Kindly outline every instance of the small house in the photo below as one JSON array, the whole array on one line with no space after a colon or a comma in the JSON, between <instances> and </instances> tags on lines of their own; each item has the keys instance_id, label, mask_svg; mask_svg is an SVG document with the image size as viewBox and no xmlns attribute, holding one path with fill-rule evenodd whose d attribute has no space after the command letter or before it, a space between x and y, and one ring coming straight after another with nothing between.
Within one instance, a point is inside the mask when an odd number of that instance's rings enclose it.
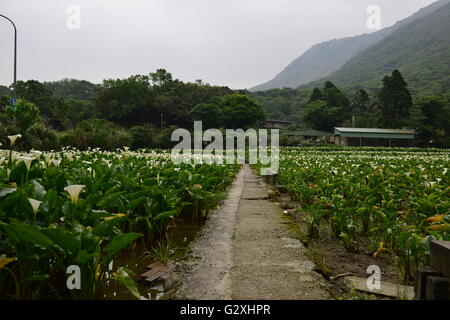
<instances>
[{"instance_id":1,"label":"small house","mask_svg":"<svg viewBox=\"0 0 450 320\"><path fill-rule=\"evenodd\" d=\"M353 128L335 127L335 143L342 146L371 146L394 147L409 147L413 146L416 131L407 129L393 129L371 128Z\"/></svg>"}]
</instances>

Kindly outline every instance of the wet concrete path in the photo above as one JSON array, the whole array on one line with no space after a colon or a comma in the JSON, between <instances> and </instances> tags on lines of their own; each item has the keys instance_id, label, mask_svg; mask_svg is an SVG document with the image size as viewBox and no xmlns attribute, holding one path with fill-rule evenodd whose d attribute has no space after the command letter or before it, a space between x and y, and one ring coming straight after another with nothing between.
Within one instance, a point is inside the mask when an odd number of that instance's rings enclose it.
<instances>
[{"instance_id":1,"label":"wet concrete path","mask_svg":"<svg viewBox=\"0 0 450 320\"><path fill-rule=\"evenodd\" d=\"M268 199L268 189L248 166L244 166L231 188L227 198L219 210L213 213L198 237L192 245L192 255L179 267L178 276L180 285L174 298L199 300L210 299L274 299L278 300L305 299L328 299L329 295L326 289L325 280L313 270L314 265L305 254L306 250L296 236L279 206Z\"/></svg>"}]
</instances>

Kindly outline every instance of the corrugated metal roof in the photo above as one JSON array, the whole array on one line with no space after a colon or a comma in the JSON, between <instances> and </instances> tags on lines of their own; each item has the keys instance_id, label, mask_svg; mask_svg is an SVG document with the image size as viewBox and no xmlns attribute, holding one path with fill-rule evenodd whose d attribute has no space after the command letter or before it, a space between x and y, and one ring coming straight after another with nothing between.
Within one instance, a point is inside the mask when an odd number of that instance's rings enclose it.
<instances>
[{"instance_id":1,"label":"corrugated metal roof","mask_svg":"<svg viewBox=\"0 0 450 320\"><path fill-rule=\"evenodd\" d=\"M353 128L339 127L335 127L335 131L336 130L340 132L351 133L373 133L394 134L415 134L415 130L399 129L392 129L372 128Z\"/></svg>"},{"instance_id":2,"label":"corrugated metal roof","mask_svg":"<svg viewBox=\"0 0 450 320\"><path fill-rule=\"evenodd\" d=\"M328 133L312 129L306 129L304 130L281 130L280 133L285 135L292 136L298 135L303 136L324 136Z\"/></svg>"}]
</instances>

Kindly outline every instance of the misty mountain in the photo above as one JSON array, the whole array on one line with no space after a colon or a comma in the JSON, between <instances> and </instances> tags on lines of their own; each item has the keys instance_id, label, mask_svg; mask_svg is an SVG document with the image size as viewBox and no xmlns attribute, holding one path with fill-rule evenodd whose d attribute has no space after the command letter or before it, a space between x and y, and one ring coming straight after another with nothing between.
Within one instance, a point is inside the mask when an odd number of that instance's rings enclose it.
<instances>
[{"instance_id":1,"label":"misty mountain","mask_svg":"<svg viewBox=\"0 0 450 320\"><path fill-rule=\"evenodd\" d=\"M320 86L328 79L343 89L351 91L363 87L373 91L381 85L381 79L395 69L399 69L408 83L411 93L416 96L444 93L450 90L450 2L429 14L402 26L371 47L352 58L341 68L329 76L302 87L309 87Z\"/></svg>"},{"instance_id":2,"label":"misty mountain","mask_svg":"<svg viewBox=\"0 0 450 320\"><path fill-rule=\"evenodd\" d=\"M398 22L392 26L373 33L339 39L328 41L315 45L291 63L273 79L265 83L249 89L251 91L259 91L274 88L279 88L286 87L295 88L301 85L309 83L327 76L338 70L345 64L360 53L371 47L406 25L429 15L437 9L450 3L450 0L442 0L423 8L411 16Z\"/></svg>"}]
</instances>

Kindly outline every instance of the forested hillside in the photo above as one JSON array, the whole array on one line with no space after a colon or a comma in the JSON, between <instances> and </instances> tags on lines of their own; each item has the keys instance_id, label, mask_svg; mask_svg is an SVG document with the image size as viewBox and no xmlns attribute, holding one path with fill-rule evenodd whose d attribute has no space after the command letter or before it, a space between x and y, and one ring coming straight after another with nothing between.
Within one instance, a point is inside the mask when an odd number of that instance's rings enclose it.
<instances>
[{"instance_id":1,"label":"forested hillside","mask_svg":"<svg viewBox=\"0 0 450 320\"><path fill-rule=\"evenodd\" d=\"M284 88L282 87L294 88L298 86L321 78L330 74L339 68L358 53L364 50L381 39L386 35L388 30L383 30L379 32L341 39L336 39L318 44L314 46L290 64L272 80L264 84L251 88L250 91L261 91L274 88Z\"/></svg>"},{"instance_id":2,"label":"forested hillside","mask_svg":"<svg viewBox=\"0 0 450 320\"><path fill-rule=\"evenodd\" d=\"M448 92L450 85L450 3L428 15L405 25L378 43L372 46L349 61L339 70L327 77L302 87L315 87L328 80L335 83L345 90L354 91L360 88L365 88L372 91L376 89L382 78L393 69L399 69L409 84L409 88L414 97Z\"/></svg>"},{"instance_id":3,"label":"forested hillside","mask_svg":"<svg viewBox=\"0 0 450 320\"><path fill-rule=\"evenodd\" d=\"M392 26L373 33L360 35L355 37L350 37L323 42L314 46L292 62L272 80L266 83L251 88L250 91L260 91L275 88L281 88L286 87L295 88L301 85L320 79L329 75L336 71L349 61L360 53L377 44L382 40L409 24L429 15L437 9L449 3L450 0L441 0L421 9L413 15L396 23ZM388 72L397 66L390 65Z\"/></svg>"}]
</instances>

